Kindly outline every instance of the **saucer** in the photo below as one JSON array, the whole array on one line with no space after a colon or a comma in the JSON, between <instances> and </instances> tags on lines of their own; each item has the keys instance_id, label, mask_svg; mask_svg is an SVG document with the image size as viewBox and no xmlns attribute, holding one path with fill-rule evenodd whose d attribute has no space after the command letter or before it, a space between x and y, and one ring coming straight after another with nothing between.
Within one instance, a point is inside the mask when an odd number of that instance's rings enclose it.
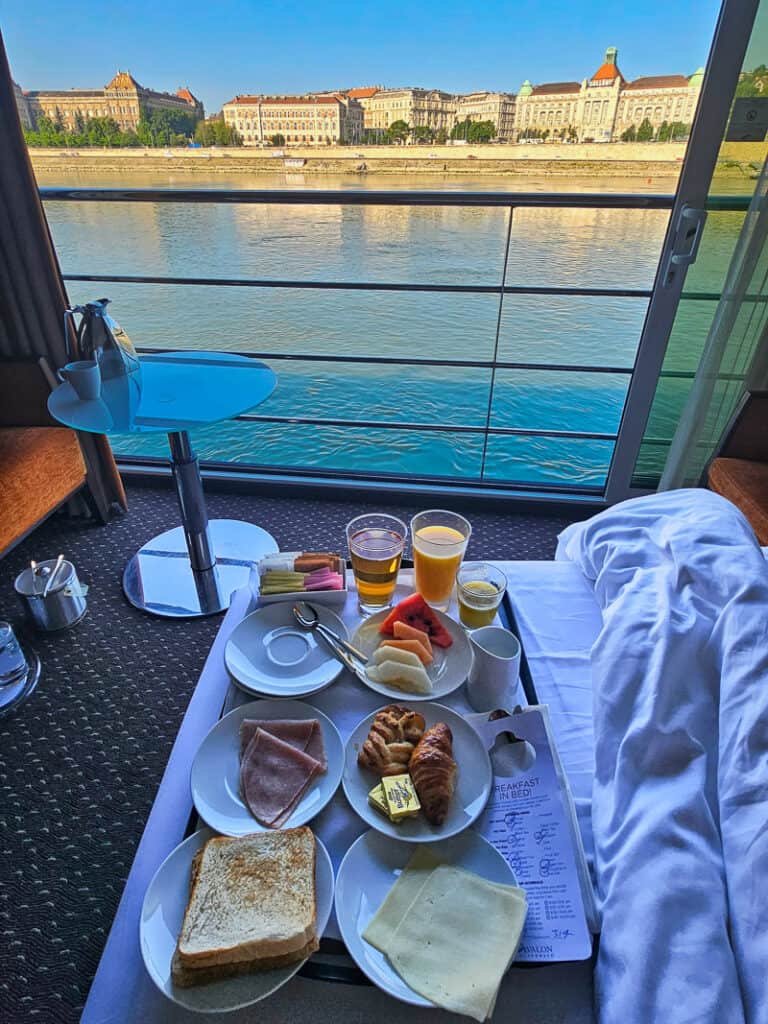
<instances>
[{"instance_id":1,"label":"saucer","mask_svg":"<svg viewBox=\"0 0 768 1024\"><path fill-rule=\"evenodd\" d=\"M260 608L242 620L232 633L225 649L225 662L228 670L241 688L256 695L283 698L303 697L321 690L330 685L344 669L316 634L299 626L293 616L291 603L277 603ZM349 637L347 627L339 617L325 606L317 605L318 620L348 641Z\"/></svg>"}]
</instances>

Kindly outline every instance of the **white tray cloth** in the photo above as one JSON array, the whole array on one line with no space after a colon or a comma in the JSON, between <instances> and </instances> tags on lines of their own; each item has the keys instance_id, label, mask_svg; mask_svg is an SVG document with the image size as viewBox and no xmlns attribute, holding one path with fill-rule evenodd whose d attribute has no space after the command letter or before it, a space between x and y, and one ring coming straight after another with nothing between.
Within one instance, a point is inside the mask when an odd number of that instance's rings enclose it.
<instances>
[{"instance_id":1,"label":"white tray cloth","mask_svg":"<svg viewBox=\"0 0 768 1024\"><path fill-rule=\"evenodd\" d=\"M169 1022L199 1024L201 1018L170 1003L155 987L144 968L139 946L139 915L146 887L165 856L184 838L191 808L189 770L194 754L221 712L253 698L231 685L222 658L229 633L256 604L247 587L235 594L207 659L175 743L110 932L81 1020L87 1024L165 1024ZM296 1018L334 1024L358 1018L364 1005L368 1024L396 1020L417 1022L424 1014L375 990L296 979L258 1007L227 1014L227 1024L253 1022L255 1011L263 1024ZM587 963L512 971L502 987L495 1016L497 1020L527 1019L568 1024L586 1024L592 1020L592 966ZM549 572L555 570L552 580L559 596L555 618L562 618L563 602L578 600L582 624L588 617L588 605L556 563L498 563L510 578L510 590L540 699L557 698L549 658L555 663L563 648L557 643L558 631L550 621L551 640L541 649L531 645L531 619L526 612L528 603L541 605L550 582ZM334 719L344 741L359 721L386 701L345 672L330 689L307 699ZM349 845L366 827L348 805L340 788L334 799L311 824L330 851L335 870ZM351 590L341 616L353 629L359 621L356 591ZM471 711L462 688L443 702L463 714ZM403 571L396 599L411 593L411 571ZM442 1011L429 1011L429 1022L448 1024L459 1019ZM338 927L333 916L324 936L338 939ZM583 667L576 653L577 621L573 627L574 668ZM558 699L552 705L553 715L565 714L565 708ZM575 693L582 693L583 682L576 685ZM559 725L567 736L564 719ZM576 744L578 730L570 738ZM577 763L575 747L571 761Z\"/></svg>"},{"instance_id":2,"label":"white tray cloth","mask_svg":"<svg viewBox=\"0 0 768 1024\"><path fill-rule=\"evenodd\" d=\"M594 744L592 708L591 648L602 627L602 616L591 585L576 565L570 562L513 562L500 563L508 577L509 587L521 640L540 703L549 705L550 720L560 758L570 783L588 863L592 865L594 848L591 829L591 799L594 770Z\"/></svg>"}]
</instances>

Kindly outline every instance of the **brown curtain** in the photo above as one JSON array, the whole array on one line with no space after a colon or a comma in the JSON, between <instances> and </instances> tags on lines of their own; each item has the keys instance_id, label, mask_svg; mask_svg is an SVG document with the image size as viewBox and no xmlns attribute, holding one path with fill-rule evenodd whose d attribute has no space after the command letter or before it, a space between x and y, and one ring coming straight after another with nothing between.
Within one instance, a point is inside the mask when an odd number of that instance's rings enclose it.
<instances>
[{"instance_id":1,"label":"brown curtain","mask_svg":"<svg viewBox=\"0 0 768 1024\"><path fill-rule=\"evenodd\" d=\"M11 75L3 41L0 34L0 354L7 357L44 356L55 369L67 362L63 331L63 313L68 301L23 134L16 105ZM103 436L79 433L79 438L87 469L87 484L99 515L105 521L109 518L114 505L126 508L125 492L107 439Z\"/></svg>"}]
</instances>

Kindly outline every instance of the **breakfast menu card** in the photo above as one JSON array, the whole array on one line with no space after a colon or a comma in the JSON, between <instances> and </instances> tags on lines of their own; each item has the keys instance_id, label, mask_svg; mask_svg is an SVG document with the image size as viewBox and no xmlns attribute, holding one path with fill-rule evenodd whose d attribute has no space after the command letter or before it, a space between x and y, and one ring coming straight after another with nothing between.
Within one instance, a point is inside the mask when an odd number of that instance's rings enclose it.
<instances>
[{"instance_id":1,"label":"breakfast menu card","mask_svg":"<svg viewBox=\"0 0 768 1024\"><path fill-rule=\"evenodd\" d=\"M583 887L590 884L568 797L563 788L567 783L558 773L547 727L545 708L526 708L508 717L491 722L471 715L472 726L493 746L494 779L490 800L479 825L484 836L502 853L514 872L518 883L526 892L528 911L517 957L517 962L583 961L591 956L592 944L585 906L591 896Z\"/></svg>"}]
</instances>

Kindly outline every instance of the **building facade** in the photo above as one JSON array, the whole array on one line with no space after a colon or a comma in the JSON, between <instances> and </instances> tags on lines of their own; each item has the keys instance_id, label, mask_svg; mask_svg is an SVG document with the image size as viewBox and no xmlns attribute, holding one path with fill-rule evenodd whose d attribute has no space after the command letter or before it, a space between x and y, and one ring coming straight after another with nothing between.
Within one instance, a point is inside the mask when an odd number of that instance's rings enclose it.
<instances>
[{"instance_id":1,"label":"building facade","mask_svg":"<svg viewBox=\"0 0 768 1024\"><path fill-rule=\"evenodd\" d=\"M30 115L28 102L20 86L14 81L12 81L14 96L22 128L27 129L32 129L32 123Z\"/></svg>"},{"instance_id":2,"label":"building facade","mask_svg":"<svg viewBox=\"0 0 768 1024\"><path fill-rule=\"evenodd\" d=\"M616 47L609 47L604 62L591 77L580 82L547 83L534 86L526 79L516 97L514 141L545 137L549 141L607 142L619 140L626 129L633 125L637 129L646 117L656 133L664 121L691 123L696 109L704 72L700 69L690 76L677 75L642 78L628 83L618 68Z\"/></svg>"},{"instance_id":3,"label":"building facade","mask_svg":"<svg viewBox=\"0 0 768 1024\"><path fill-rule=\"evenodd\" d=\"M368 127L382 134L396 121L404 121L412 129L418 127L430 128L435 133L441 130L449 133L456 121L457 100L454 95L438 90L430 90L414 88L378 90L368 101L367 115Z\"/></svg>"},{"instance_id":4,"label":"building facade","mask_svg":"<svg viewBox=\"0 0 768 1024\"><path fill-rule=\"evenodd\" d=\"M550 136L567 138L571 129L577 124L579 102L580 86L578 82L547 83L534 86L526 79L517 94L515 116L514 141L526 140L546 131Z\"/></svg>"},{"instance_id":5,"label":"building facade","mask_svg":"<svg viewBox=\"0 0 768 1024\"><path fill-rule=\"evenodd\" d=\"M175 94L153 91L142 86L127 72L118 72L108 85L100 90L77 90L31 91L25 92L20 96L26 106L27 127L35 128L40 117L47 117L54 121L60 119L65 129L74 130L78 116L82 118L111 117L123 131L136 129L143 109L150 110L169 110L191 114L197 119L203 119L204 111L202 103L194 97L188 89L181 89ZM24 117L18 96L19 116Z\"/></svg>"},{"instance_id":6,"label":"building facade","mask_svg":"<svg viewBox=\"0 0 768 1024\"><path fill-rule=\"evenodd\" d=\"M512 93L477 92L456 97L455 123L462 123L468 119L473 122L492 121L496 127L496 138L498 142L508 143L513 141L515 124L515 110L516 98Z\"/></svg>"},{"instance_id":7,"label":"building facade","mask_svg":"<svg viewBox=\"0 0 768 1024\"><path fill-rule=\"evenodd\" d=\"M644 120L648 119L655 133L665 121L670 125L676 122L690 125L693 120L704 75L704 68L700 68L689 77L681 75L643 77L627 84L620 97L613 136L618 139L628 128L638 129Z\"/></svg>"},{"instance_id":8,"label":"building facade","mask_svg":"<svg viewBox=\"0 0 768 1024\"><path fill-rule=\"evenodd\" d=\"M354 100L361 106L363 113L363 127L364 131L374 130L373 122L372 103L374 97L382 90L382 86L371 86L344 90L341 94L350 99Z\"/></svg>"},{"instance_id":9,"label":"building facade","mask_svg":"<svg viewBox=\"0 0 768 1024\"><path fill-rule=\"evenodd\" d=\"M363 135L363 109L359 102L341 94L318 94L303 96L279 96L239 95L224 105L222 110L225 121L241 135L245 146L266 145L276 135L283 136L286 145L313 146L360 142Z\"/></svg>"}]
</instances>

